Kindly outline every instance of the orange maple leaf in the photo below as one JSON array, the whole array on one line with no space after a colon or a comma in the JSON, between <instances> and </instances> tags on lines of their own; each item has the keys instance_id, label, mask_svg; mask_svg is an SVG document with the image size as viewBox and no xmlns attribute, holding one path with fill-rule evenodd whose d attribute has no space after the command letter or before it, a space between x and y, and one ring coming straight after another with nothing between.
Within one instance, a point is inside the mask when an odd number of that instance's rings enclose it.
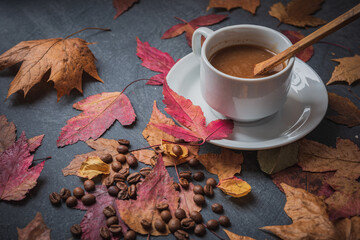
<instances>
[{"instance_id":1,"label":"orange maple leaf","mask_svg":"<svg viewBox=\"0 0 360 240\"><path fill-rule=\"evenodd\" d=\"M336 66L332 74L331 79L325 84L328 85L334 82L341 81L345 81L350 85L354 83L356 81L360 79L360 56L356 54L352 57L347 57L336 59L331 59L334 61L340 63L338 66Z\"/></svg>"},{"instance_id":2,"label":"orange maple leaf","mask_svg":"<svg viewBox=\"0 0 360 240\"><path fill-rule=\"evenodd\" d=\"M230 9L240 7L254 15L258 6L260 5L260 0L210 0L207 10L208 10L211 8L226 8L228 12Z\"/></svg>"}]
</instances>

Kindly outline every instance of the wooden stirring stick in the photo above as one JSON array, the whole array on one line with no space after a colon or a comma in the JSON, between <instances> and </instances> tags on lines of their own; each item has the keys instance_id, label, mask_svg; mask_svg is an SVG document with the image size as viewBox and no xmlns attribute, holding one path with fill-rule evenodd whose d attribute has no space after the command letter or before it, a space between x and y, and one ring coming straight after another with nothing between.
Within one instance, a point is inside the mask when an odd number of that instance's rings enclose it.
<instances>
[{"instance_id":1,"label":"wooden stirring stick","mask_svg":"<svg viewBox=\"0 0 360 240\"><path fill-rule=\"evenodd\" d=\"M254 71L254 75L265 73L277 65L281 63L290 58L300 51L317 42L328 35L336 31L356 19L360 16L360 3L348 11L327 24L317 30L299 41L290 47L278 54L266 60L255 65Z\"/></svg>"}]
</instances>

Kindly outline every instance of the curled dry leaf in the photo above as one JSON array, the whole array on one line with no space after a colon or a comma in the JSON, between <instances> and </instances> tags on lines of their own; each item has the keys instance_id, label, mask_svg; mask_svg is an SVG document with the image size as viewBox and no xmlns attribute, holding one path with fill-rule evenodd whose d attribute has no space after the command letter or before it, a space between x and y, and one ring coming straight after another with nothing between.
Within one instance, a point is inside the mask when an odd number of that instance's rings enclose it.
<instances>
[{"instance_id":1,"label":"curled dry leaf","mask_svg":"<svg viewBox=\"0 0 360 240\"><path fill-rule=\"evenodd\" d=\"M16 128L14 123L12 122L9 123L5 115L0 115L0 154L10 147L15 141L16 139Z\"/></svg>"},{"instance_id":2,"label":"curled dry leaf","mask_svg":"<svg viewBox=\"0 0 360 240\"><path fill-rule=\"evenodd\" d=\"M352 127L360 125L360 109L351 101L347 98L338 95L334 93L328 93L329 101L329 107L334 110L339 114L335 116L327 116L327 118L336 123L346 125L349 127Z\"/></svg>"},{"instance_id":3,"label":"curled dry leaf","mask_svg":"<svg viewBox=\"0 0 360 240\"><path fill-rule=\"evenodd\" d=\"M160 156L152 172L151 172L138 187L137 192L137 200L116 200L118 210L121 217L129 228L141 234L149 234L154 236L163 235L168 235L170 232L167 226L164 232L157 231L154 226L155 220L161 218L159 212L156 208L156 204L163 202L168 203L170 212L174 217L174 213L178 206L179 202L179 193L172 188L173 181L166 169L163 161ZM152 222L152 230L149 232L144 229L140 223L142 219L146 219Z\"/></svg>"},{"instance_id":4,"label":"curled dry leaf","mask_svg":"<svg viewBox=\"0 0 360 240\"><path fill-rule=\"evenodd\" d=\"M323 20L310 15L320 9L321 5L324 0L293 0L286 5L288 6L284 6L283 3L279 2L271 6L269 13L272 16L276 18L281 22L299 27L304 27L309 26L313 27L327 23Z\"/></svg>"},{"instance_id":5,"label":"curled dry leaf","mask_svg":"<svg viewBox=\"0 0 360 240\"><path fill-rule=\"evenodd\" d=\"M328 85L338 81L344 81L348 83L350 85L360 79L360 56L356 54L352 57L347 57L336 59L331 59L334 61L339 63L339 65L335 67L330 80L325 84Z\"/></svg>"},{"instance_id":6,"label":"curled dry leaf","mask_svg":"<svg viewBox=\"0 0 360 240\"><path fill-rule=\"evenodd\" d=\"M240 7L254 15L258 6L260 5L260 0L210 0L207 10L211 9L212 8L226 8L227 10L228 11L234 8Z\"/></svg>"},{"instance_id":7,"label":"curled dry leaf","mask_svg":"<svg viewBox=\"0 0 360 240\"><path fill-rule=\"evenodd\" d=\"M226 194L236 198L242 197L248 194L251 190L251 186L245 181L244 181L241 179L234 176L233 177L220 180L217 186L220 189Z\"/></svg>"},{"instance_id":8,"label":"curled dry leaf","mask_svg":"<svg viewBox=\"0 0 360 240\"><path fill-rule=\"evenodd\" d=\"M98 81L103 82L98 75L95 64L96 59L88 47L89 43L82 39L78 38L67 39L61 38L25 41L19 43L4 53L0 57L0 71L18 63L22 62L20 69L11 83L8 92L7 98L14 93L20 90L24 90L24 98L31 88L35 85L40 82L46 73L50 71L50 75L46 81L53 81L57 92L57 97L58 101L64 94L68 95L73 88L75 88L82 93L82 78L83 72L86 72Z\"/></svg>"},{"instance_id":9,"label":"curled dry leaf","mask_svg":"<svg viewBox=\"0 0 360 240\"><path fill-rule=\"evenodd\" d=\"M305 36L298 31L286 30L281 30L281 34L282 33L287 37L288 37L290 41L294 44L305 37ZM310 60L314 53L314 49L312 45L308 47L296 54L296 58L297 57L303 61L306 62Z\"/></svg>"},{"instance_id":10,"label":"curled dry leaf","mask_svg":"<svg viewBox=\"0 0 360 240\"><path fill-rule=\"evenodd\" d=\"M231 150L225 148L221 148L221 153L219 154L208 153L199 155L198 159L199 159L206 169L209 172L217 175L220 180L233 177L235 174L240 173L241 169L241 165L243 162L243 157L242 153L238 154Z\"/></svg>"},{"instance_id":11,"label":"curled dry leaf","mask_svg":"<svg viewBox=\"0 0 360 240\"><path fill-rule=\"evenodd\" d=\"M174 59L167 53L150 46L148 42L142 42L136 37L137 43L137 55L142 61L141 65L151 70L156 72L160 72L160 74L153 76L146 84L153 85L162 85L165 80L166 82L166 77L168 73L175 63Z\"/></svg>"},{"instance_id":12,"label":"curled dry leaf","mask_svg":"<svg viewBox=\"0 0 360 240\"><path fill-rule=\"evenodd\" d=\"M165 152L173 157L180 159L184 159L188 157L188 153L189 153L188 149L185 145L181 145L169 143L167 143L163 141L161 146L164 152ZM175 145L179 146L181 148L182 152L183 153L179 156L178 156L173 152L173 148Z\"/></svg>"},{"instance_id":13,"label":"curled dry leaf","mask_svg":"<svg viewBox=\"0 0 360 240\"><path fill-rule=\"evenodd\" d=\"M35 218L24 228L23 229L17 228L18 236L18 240L35 240L33 239L40 240L50 240L50 234L51 230L47 227L44 221L40 212L37 212Z\"/></svg>"},{"instance_id":14,"label":"curled dry leaf","mask_svg":"<svg viewBox=\"0 0 360 240\"><path fill-rule=\"evenodd\" d=\"M251 237L243 236L238 235L229 231L230 230L223 229L225 233L226 233L230 240L256 240L252 238Z\"/></svg>"},{"instance_id":15,"label":"curled dry leaf","mask_svg":"<svg viewBox=\"0 0 360 240\"><path fill-rule=\"evenodd\" d=\"M104 162L97 156L89 156L85 161L81 163L80 169L78 171L77 175L80 177L91 179L101 174L110 174L110 169L109 165Z\"/></svg>"},{"instance_id":16,"label":"curled dry leaf","mask_svg":"<svg viewBox=\"0 0 360 240\"><path fill-rule=\"evenodd\" d=\"M201 26L207 26L215 24L220 22L227 18L227 15L215 14L209 14L211 15L201 16L188 22L183 19L177 17L175 18L183 22L179 24L175 25L166 31L161 38L164 39L173 38L178 36L185 32L186 32L186 38L187 42L190 47L192 46L192 36L195 30Z\"/></svg>"},{"instance_id":17,"label":"curled dry leaf","mask_svg":"<svg viewBox=\"0 0 360 240\"><path fill-rule=\"evenodd\" d=\"M96 139L99 137L117 120L123 125L131 125L135 120L136 115L129 99L124 93L118 92L105 92L90 96L74 104L72 107L83 112L67 121L67 125L62 128L60 135L57 141L57 146L60 147L75 143L80 140L85 141L91 138Z\"/></svg>"},{"instance_id":18,"label":"curled dry leaf","mask_svg":"<svg viewBox=\"0 0 360 240\"><path fill-rule=\"evenodd\" d=\"M113 0L113 5L116 10L116 16L115 14L114 19L118 18L121 14L128 10L131 6L137 2L139 1L137 0Z\"/></svg>"}]
</instances>

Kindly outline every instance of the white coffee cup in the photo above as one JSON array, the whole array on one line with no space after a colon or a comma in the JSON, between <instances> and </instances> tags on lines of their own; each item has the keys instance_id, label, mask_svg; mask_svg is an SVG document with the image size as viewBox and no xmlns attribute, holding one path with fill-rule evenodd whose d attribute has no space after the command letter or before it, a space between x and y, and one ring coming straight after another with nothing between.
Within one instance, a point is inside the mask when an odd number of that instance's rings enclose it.
<instances>
[{"instance_id":1,"label":"white coffee cup","mask_svg":"<svg viewBox=\"0 0 360 240\"><path fill-rule=\"evenodd\" d=\"M279 72L269 76L260 78L242 78L236 77L223 73L212 66L209 59L213 54L224 47L241 44L245 44L256 45L271 50L276 53L279 53L292 45L288 38L279 32L266 27L255 25L247 25L236 25L222 28L216 31L203 27L197 29L193 34L192 43L193 53L199 58L200 64L200 82L201 94L208 105L214 110L226 117L239 121L248 122L258 120L273 115L282 107L286 100L290 87L292 74L292 70L295 58L293 57L286 61L286 65L284 69ZM201 46L201 36L205 37L205 42Z\"/></svg>"}]
</instances>

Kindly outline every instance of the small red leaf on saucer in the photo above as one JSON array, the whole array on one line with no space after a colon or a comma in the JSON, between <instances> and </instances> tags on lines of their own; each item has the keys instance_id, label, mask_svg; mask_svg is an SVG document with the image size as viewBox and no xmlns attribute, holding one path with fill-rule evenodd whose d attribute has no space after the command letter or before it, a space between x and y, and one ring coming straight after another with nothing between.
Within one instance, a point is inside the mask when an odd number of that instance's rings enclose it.
<instances>
[{"instance_id":1,"label":"small red leaf on saucer","mask_svg":"<svg viewBox=\"0 0 360 240\"><path fill-rule=\"evenodd\" d=\"M163 102L166 106L165 111L169 114L182 125L187 129L182 130L177 126L168 125L164 124L156 124L155 126L167 133L175 137L183 139L187 141L197 141L201 140L205 141L225 138L231 134L234 126L234 124L232 120L219 119L211 122L206 126L206 120L203 112L200 107L195 105L189 100L173 91L168 85L166 81L164 82L163 91L164 98Z\"/></svg>"},{"instance_id":2,"label":"small red leaf on saucer","mask_svg":"<svg viewBox=\"0 0 360 240\"><path fill-rule=\"evenodd\" d=\"M186 32L186 38L189 46L191 47L192 36L194 31L201 26L207 26L215 24L220 22L227 18L227 15L219 14L209 14L211 15L201 16L188 22L180 18L176 17L175 18L183 22L179 24L175 25L166 31L161 38L166 39L176 37L180 35L184 32Z\"/></svg>"},{"instance_id":3,"label":"small red leaf on saucer","mask_svg":"<svg viewBox=\"0 0 360 240\"><path fill-rule=\"evenodd\" d=\"M280 32L290 39L289 40L294 44L306 36L297 31L287 30L280 30L282 31ZM309 60L310 60L314 53L314 49L313 46L311 46L303 50L296 54L296 58L297 57L305 62L306 62Z\"/></svg>"},{"instance_id":4,"label":"small red leaf on saucer","mask_svg":"<svg viewBox=\"0 0 360 240\"><path fill-rule=\"evenodd\" d=\"M148 42L142 42L136 37L137 43L137 55L142 61L141 65L153 71L160 72L161 73L152 77L146 84L153 85L161 85L165 80L168 73L175 63L174 59L167 53L150 46Z\"/></svg>"}]
</instances>

